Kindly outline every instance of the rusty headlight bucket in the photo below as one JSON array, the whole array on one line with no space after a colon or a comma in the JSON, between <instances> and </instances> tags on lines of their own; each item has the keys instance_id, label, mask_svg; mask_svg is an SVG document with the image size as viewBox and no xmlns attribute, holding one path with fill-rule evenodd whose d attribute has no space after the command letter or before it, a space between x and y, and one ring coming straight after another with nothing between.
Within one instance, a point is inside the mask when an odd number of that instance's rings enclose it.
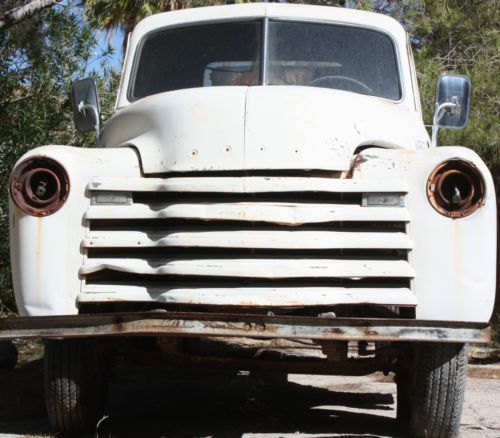
<instances>
[{"instance_id":1,"label":"rusty headlight bucket","mask_svg":"<svg viewBox=\"0 0 500 438\"><path fill-rule=\"evenodd\" d=\"M485 192L485 185L483 177L477 167L470 162L458 159L454 159L441 163L431 174L427 183L427 195L432 206L440 213L448 217L455 218L460 218L468 216L478 209L483 203Z\"/></svg>"},{"instance_id":2,"label":"rusty headlight bucket","mask_svg":"<svg viewBox=\"0 0 500 438\"><path fill-rule=\"evenodd\" d=\"M18 207L28 214L35 216L47 216L53 214L63 206L67 199L70 187L67 172L59 162L47 157L32 157L18 164L12 173L10 183L10 192L13 200Z\"/></svg>"}]
</instances>

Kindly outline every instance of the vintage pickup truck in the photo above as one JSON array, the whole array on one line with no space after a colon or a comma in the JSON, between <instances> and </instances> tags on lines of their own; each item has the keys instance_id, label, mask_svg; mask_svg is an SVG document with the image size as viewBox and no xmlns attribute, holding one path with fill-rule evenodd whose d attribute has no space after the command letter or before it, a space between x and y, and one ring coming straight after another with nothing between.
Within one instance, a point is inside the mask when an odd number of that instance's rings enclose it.
<instances>
[{"instance_id":1,"label":"vintage pickup truck","mask_svg":"<svg viewBox=\"0 0 500 438\"><path fill-rule=\"evenodd\" d=\"M69 434L92 430L103 413L108 372L114 351L126 352L147 344L168 365L187 367L199 362L238 370L358 375L381 371L395 373L398 390L397 417L406 437L449 437L458 435L467 365L466 343L490 341L489 326L495 295L496 205L492 177L482 160L470 149L455 146L437 147L438 128L464 128L469 115L470 87L468 77L444 74L438 78L435 116L430 137L424 126L409 38L398 22L386 16L340 8L261 3L182 10L152 16L139 23L129 39L114 115L102 125L94 81L78 80L71 89L76 129L97 132L97 148L48 145L31 150L14 165L10 184L11 258L17 304L21 317L0 320L0 338L37 337L45 339L45 374L48 415L55 429ZM322 350L321 357L301 361L272 357L230 359L207 347L212 340L239 338L308 340Z\"/></svg>"}]
</instances>

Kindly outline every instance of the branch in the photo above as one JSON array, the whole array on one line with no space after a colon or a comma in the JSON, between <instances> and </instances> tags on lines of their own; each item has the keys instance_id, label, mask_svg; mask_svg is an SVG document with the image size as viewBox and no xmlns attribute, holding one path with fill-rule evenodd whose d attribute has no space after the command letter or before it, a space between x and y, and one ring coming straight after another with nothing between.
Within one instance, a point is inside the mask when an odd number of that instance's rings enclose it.
<instances>
[{"instance_id":1,"label":"branch","mask_svg":"<svg viewBox=\"0 0 500 438\"><path fill-rule=\"evenodd\" d=\"M0 15L0 29L6 28L11 26L24 20L30 17L36 13L44 9L52 6L61 1L59 0L32 0L26 4L15 8L8 11Z\"/></svg>"}]
</instances>

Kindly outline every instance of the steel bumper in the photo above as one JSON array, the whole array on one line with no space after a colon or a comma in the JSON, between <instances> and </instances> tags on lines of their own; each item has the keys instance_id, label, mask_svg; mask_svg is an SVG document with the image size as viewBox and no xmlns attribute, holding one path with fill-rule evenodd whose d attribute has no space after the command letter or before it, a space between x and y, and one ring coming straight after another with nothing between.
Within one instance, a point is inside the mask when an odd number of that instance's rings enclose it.
<instances>
[{"instance_id":1,"label":"steel bumper","mask_svg":"<svg viewBox=\"0 0 500 438\"><path fill-rule=\"evenodd\" d=\"M188 313L155 311L136 313L89 314L65 316L13 317L0 319L0 339L19 338L53 338L103 336L177 336L210 337L217 336L263 338L295 338L325 340L343 340L435 342L464 342L485 343L490 342L491 336L489 323L435 321L400 319L368 319L274 316L212 313Z\"/></svg>"}]
</instances>

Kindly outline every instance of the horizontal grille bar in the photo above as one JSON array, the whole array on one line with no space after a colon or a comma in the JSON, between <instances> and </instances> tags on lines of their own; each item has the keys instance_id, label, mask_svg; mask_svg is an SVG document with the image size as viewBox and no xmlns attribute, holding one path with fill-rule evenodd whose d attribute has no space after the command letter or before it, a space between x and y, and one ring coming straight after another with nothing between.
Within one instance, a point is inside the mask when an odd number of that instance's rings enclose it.
<instances>
[{"instance_id":1,"label":"horizontal grille bar","mask_svg":"<svg viewBox=\"0 0 500 438\"><path fill-rule=\"evenodd\" d=\"M330 287L309 287L243 288L206 287L192 288L163 285L127 285L105 284L91 284L85 286L82 292L78 297L78 302L85 303L95 302L116 301L157 302L161 303L176 304L253 306L285 306L359 304L368 302L379 305L413 306L417 305L415 296L408 288L352 288Z\"/></svg>"},{"instance_id":2,"label":"horizontal grille bar","mask_svg":"<svg viewBox=\"0 0 500 438\"><path fill-rule=\"evenodd\" d=\"M412 249L412 242L406 234L397 232L391 233L346 232L340 231L256 231L250 230L228 231L184 231L177 230L147 230L131 231L119 230L91 231L83 242L83 246L89 248L132 248L183 247L245 248L283 249Z\"/></svg>"},{"instance_id":3,"label":"horizontal grille bar","mask_svg":"<svg viewBox=\"0 0 500 438\"><path fill-rule=\"evenodd\" d=\"M196 192L205 193L209 192L236 193L300 192L333 192L356 193L391 192L408 193L408 187L405 181L394 179L342 179L311 177L174 177L166 179L154 178L102 178L91 180L87 189L94 191L162 192Z\"/></svg>"},{"instance_id":4,"label":"horizontal grille bar","mask_svg":"<svg viewBox=\"0 0 500 438\"><path fill-rule=\"evenodd\" d=\"M101 205L91 205L86 213L85 218L90 220L97 219L171 219L176 218L214 220L229 220L278 223L292 225L298 225L306 223L314 223L338 221L400 221L407 222L411 219L408 212L405 208L395 207L362 207L358 205L320 204L297 203L246 203L186 204L162 204L150 205L142 204L105 206Z\"/></svg>"},{"instance_id":5,"label":"horizontal grille bar","mask_svg":"<svg viewBox=\"0 0 500 438\"><path fill-rule=\"evenodd\" d=\"M291 259L218 259L182 260L152 259L115 259L109 258L97 259L88 259L84 266L80 270L81 276L104 270L109 270L139 274L158 275L179 275L260 278L324 278L328 277L345 278L390 277L412 278L415 274L408 262L401 260L384 261L380 260L354 260L310 259L303 260Z\"/></svg>"}]
</instances>

